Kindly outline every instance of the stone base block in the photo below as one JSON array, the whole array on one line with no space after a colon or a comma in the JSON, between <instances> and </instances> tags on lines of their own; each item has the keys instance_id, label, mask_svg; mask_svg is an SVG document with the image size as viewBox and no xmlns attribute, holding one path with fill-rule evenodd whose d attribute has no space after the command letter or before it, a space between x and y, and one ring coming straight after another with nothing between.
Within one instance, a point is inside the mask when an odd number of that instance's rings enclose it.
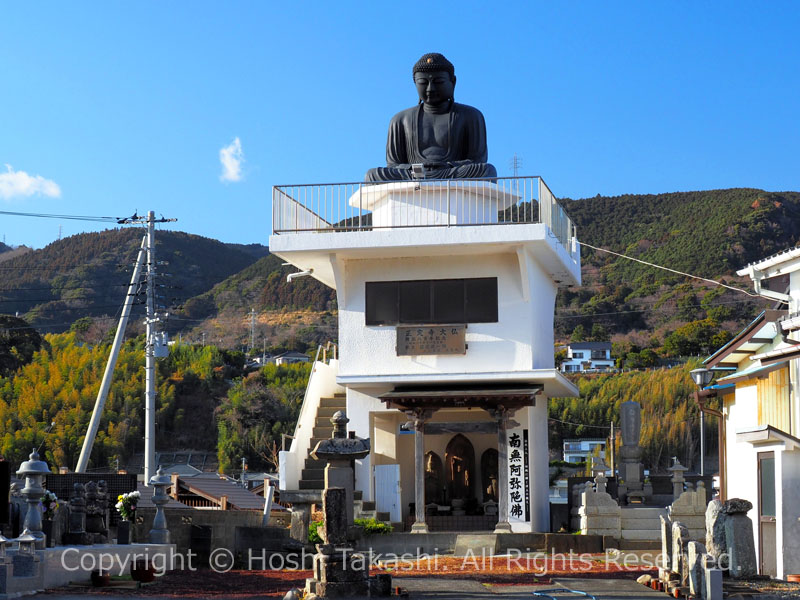
<instances>
[{"instance_id":1,"label":"stone base block","mask_svg":"<svg viewBox=\"0 0 800 600\"><path fill-rule=\"evenodd\" d=\"M427 524L423 522L415 522L412 526L411 533L429 533L429 529Z\"/></svg>"},{"instance_id":2,"label":"stone base block","mask_svg":"<svg viewBox=\"0 0 800 600\"><path fill-rule=\"evenodd\" d=\"M609 529L620 530L621 526L620 519L612 516L602 517L604 516L593 516L591 517L585 517L581 519L581 529L591 530L602 529Z\"/></svg>"},{"instance_id":3,"label":"stone base block","mask_svg":"<svg viewBox=\"0 0 800 600\"><path fill-rule=\"evenodd\" d=\"M392 588L392 579L390 574L382 573L370 578L369 581L369 595L372 597L386 597L391 596Z\"/></svg>"},{"instance_id":4,"label":"stone base block","mask_svg":"<svg viewBox=\"0 0 800 600\"><path fill-rule=\"evenodd\" d=\"M316 594L323 598L337 598L357 596L365 596L369 594L369 584L367 580L359 582L317 582L316 587Z\"/></svg>"},{"instance_id":5,"label":"stone base block","mask_svg":"<svg viewBox=\"0 0 800 600\"><path fill-rule=\"evenodd\" d=\"M619 519L620 513L620 507L617 505L593 505L584 505L579 508L578 516L605 515L616 515Z\"/></svg>"},{"instance_id":6,"label":"stone base block","mask_svg":"<svg viewBox=\"0 0 800 600\"><path fill-rule=\"evenodd\" d=\"M629 540L637 540L660 541L659 531L655 529L633 529L621 528L621 538Z\"/></svg>"},{"instance_id":7,"label":"stone base block","mask_svg":"<svg viewBox=\"0 0 800 600\"><path fill-rule=\"evenodd\" d=\"M676 515L672 514L672 521L678 521L688 528L691 529L705 529L706 524L705 515L701 514L685 515L686 514Z\"/></svg>"}]
</instances>

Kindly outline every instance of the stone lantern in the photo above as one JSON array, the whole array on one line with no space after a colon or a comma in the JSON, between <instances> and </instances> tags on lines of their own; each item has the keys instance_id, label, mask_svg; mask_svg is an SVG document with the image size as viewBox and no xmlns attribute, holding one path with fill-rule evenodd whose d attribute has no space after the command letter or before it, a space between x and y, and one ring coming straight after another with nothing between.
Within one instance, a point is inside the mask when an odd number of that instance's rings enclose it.
<instances>
[{"instance_id":1,"label":"stone lantern","mask_svg":"<svg viewBox=\"0 0 800 600\"><path fill-rule=\"evenodd\" d=\"M44 549L46 543L44 534L42 530L42 514L39 506L44 493L43 484L43 477L51 473L46 463L40 460L38 452L35 448L29 456L29 460L22 463L17 472L17 477L25 477L25 486L20 492L26 499L28 507L23 526L36 541L35 545L37 549Z\"/></svg>"},{"instance_id":2,"label":"stone lantern","mask_svg":"<svg viewBox=\"0 0 800 600\"><path fill-rule=\"evenodd\" d=\"M370 440L348 436L347 427L349 420L344 412L338 411L329 419L333 427L332 437L319 442L310 454L313 458L328 461L324 471L324 488L339 487L345 489L346 503L347 527L352 526L354 521L354 501L353 460L362 459L370 453Z\"/></svg>"},{"instance_id":3,"label":"stone lantern","mask_svg":"<svg viewBox=\"0 0 800 600\"><path fill-rule=\"evenodd\" d=\"M673 465L667 469L672 473L671 479L673 486L673 499L677 500L684 491L684 482L685 484L684 472L689 469L681 464L677 457L673 457Z\"/></svg>"},{"instance_id":4,"label":"stone lantern","mask_svg":"<svg viewBox=\"0 0 800 600\"><path fill-rule=\"evenodd\" d=\"M167 526L167 522L163 506L169 502L170 498L166 492L166 488L172 483L171 477L164 473L163 469L160 465L155 475L150 479L149 484L154 490L152 501L156 508L156 513L154 519L152 528L149 532L149 543L167 544L170 543L170 534Z\"/></svg>"}]
</instances>

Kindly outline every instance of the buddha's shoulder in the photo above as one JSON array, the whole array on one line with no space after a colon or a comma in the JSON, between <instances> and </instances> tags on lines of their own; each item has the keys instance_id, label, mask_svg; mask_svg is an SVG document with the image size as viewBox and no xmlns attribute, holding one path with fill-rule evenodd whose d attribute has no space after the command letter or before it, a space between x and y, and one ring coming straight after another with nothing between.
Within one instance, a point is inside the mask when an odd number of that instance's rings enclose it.
<instances>
[{"instance_id":1,"label":"buddha's shoulder","mask_svg":"<svg viewBox=\"0 0 800 600\"><path fill-rule=\"evenodd\" d=\"M467 105L453 102L452 111L456 112L465 116L473 118L478 118L483 119L483 116L480 110L474 107Z\"/></svg>"},{"instance_id":2,"label":"buddha's shoulder","mask_svg":"<svg viewBox=\"0 0 800 600\"><path fill-rule=\"evenodd\" d=\"M399 123L409 121L413 121L417 116L419 109L419 105L410 107L399 112L392 117L391 123Z\"/></svg>"}]
</instances>

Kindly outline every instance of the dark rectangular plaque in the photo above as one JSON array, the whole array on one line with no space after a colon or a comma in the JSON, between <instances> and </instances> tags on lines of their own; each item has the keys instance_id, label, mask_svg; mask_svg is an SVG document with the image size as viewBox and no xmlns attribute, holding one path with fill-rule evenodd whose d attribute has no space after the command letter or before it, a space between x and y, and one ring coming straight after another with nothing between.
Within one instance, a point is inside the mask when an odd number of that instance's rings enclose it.
<instances>
[{"instance_id":1,"label":"dark rectangular plaque","mask_svg":"<svg viewBox=\"0 0 800 600\"><path fill-rule=\"evenodd\" d=\"M397 356L414 355L433 355L466 354L466 348L465 337L466 325L437 325L435 326L400 326L396 327L397 343Z\"/></svg>"}]
</instances>

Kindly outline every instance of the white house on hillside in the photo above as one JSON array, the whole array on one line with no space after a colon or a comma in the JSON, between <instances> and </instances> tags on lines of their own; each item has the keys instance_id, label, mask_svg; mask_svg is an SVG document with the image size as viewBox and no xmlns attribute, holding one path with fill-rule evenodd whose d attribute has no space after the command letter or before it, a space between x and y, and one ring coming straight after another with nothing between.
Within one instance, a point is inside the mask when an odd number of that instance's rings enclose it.
<instances>
[{"instance_id":1,"label":"white house on hillside","mask_svg":"<svg viewBox=\"0 0 800 600\"><path fill-rule=\"evenodd\" d=\"M731 341L704 361L706 368L727 370L711 388L702 392L700 397L721 396L723 421L722 473L721 492L725 498L745 498L754 504L749 514L753 522L760 573L780 577L800 571L800 432L800 401L798 397L800 344L800 247L749 265L737 274L750 276L757 292L764 296L785 302L789 310L783 311L768 310L763 312ZM771 288L782 290L778 292L766 288L769 281Z\"/></svg>"},{"instance_id":2,"label":"white house on hillside","mask_svg":"<svg viewBox=\"0 0 800 600\"><path fill-rule=\"evenodd\" d=\"M578 463L585 462L598 446L601 451L605 451L606 439L602 438L584 438L582 439L567 439L563 440L563 461L571 463Z\"/></svg>"},{"instance_id":3,"label":"white house on hillside","mask_svg":"<svg viewBox=\"0 0 800 600\"><path fill-rule=\"evenodd\" d=\"M612 346L611 342L572 342L567 347L567 356L561 365L561 371L567 373L571 372L600 371L606 370L614 368L614 361L611 357Z\"/></svg>"},{"instance_id":4,"label":"white house on hillside","mask_svg":"<svg viewBox=\"0 0 800 600\"><path fill-rule=\"evenodd\" d=\"M428 518L439 527L479 528L489 522L498 531L545 531L549 530L547 401L550 396L576 396L578 390L555 369L553 353L553 314L557 287L580 284L580 255L573 225L540 177L490 180L424 180L394 183L280 187L273 188L273 230L269 250L307 274L336 289L339 311L339 371L327 376L346 393L342 400L354 434L371 440L371 455L356 463L356 489L396 521L413 522L413 532L428 532ZM336 403L331 387L322 401L309 388L291 448L281 454L281 489L321 486L321 467L308 458L309 447L330 431L323 427L326 411Z\"/></svg>"}]
</instances>

